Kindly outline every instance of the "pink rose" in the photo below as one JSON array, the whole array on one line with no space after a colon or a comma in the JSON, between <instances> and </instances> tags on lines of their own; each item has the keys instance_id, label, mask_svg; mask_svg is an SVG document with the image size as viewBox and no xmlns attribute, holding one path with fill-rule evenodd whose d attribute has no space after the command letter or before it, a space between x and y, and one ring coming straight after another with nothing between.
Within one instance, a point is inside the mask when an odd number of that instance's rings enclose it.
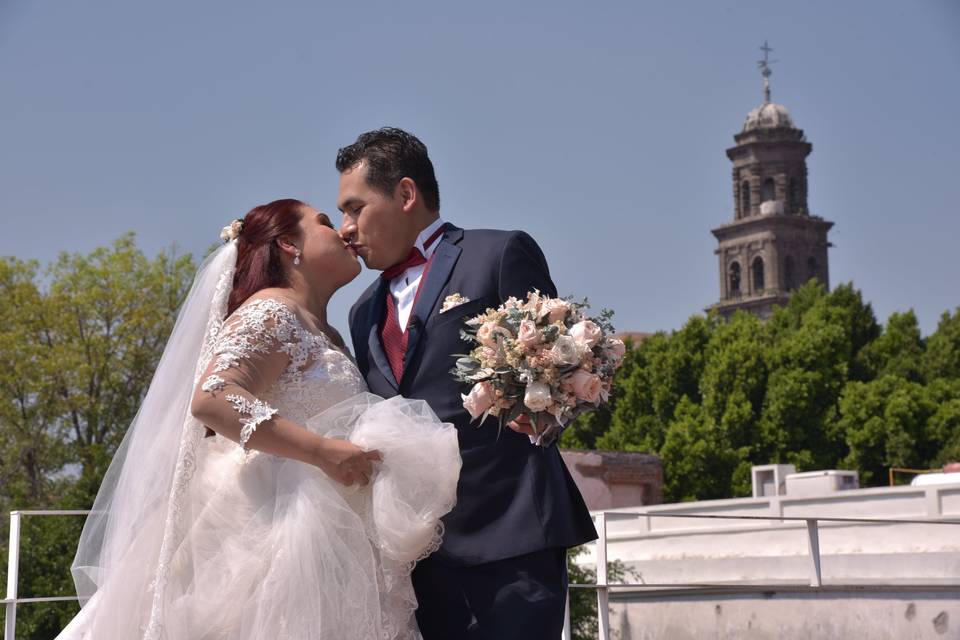
<instances>
[{"instance_id":1,"label":"pink rose","mask_svg":"<svg viewBox=\"0 0 960 640\"><path fill-rule=\"evenodd\" d=\"M541 305L541 312L545 315L549 315L549 322L553 323L563 320L571 307L567 301L557 298L552 298L544 301Z\"/></svg>"},{"instance_id":2,"label":"pink rose","mask_svg":"<svg viewBox=\"0 0 960 640\"><path fill-rule=\"evenodd\" d=\"M602 382L598 376L580 369L573 373L570 378L575 396L579 399L591 403L597 403L601 396L602 392Z\"/></svg>"},{"instance_id":3,"label":"pink rose","mask_svg":"<svg viewBox=\"0 0 960 640\"><path fill-rule=\"evenodd\" d=\"M498 325L493 322L485 322L478 330L476 335L479 342L484 346L492 348L496 346L496 336Z\"/></svg>"},{"instance_id":4,"label":"pink rose","mask_svg":"<svg viewBox=\"0 0 960 640\"><path fill-rule=\"evenodd\" d=\"M518 334L518 341L523 348L530 349L536 346L541 340L541 336L535 322L531 320L522 320L519 327Z\"/></svg>"},{"instance_id":5,"label":"pink rose","mask_svg":"<svg viewBox=\"0 0 960 640\"><path fill-rule=\"evenodd\" d=\"M476 383L467 395L461 394L464 408L470 413L472 419L475 420L481 416L496 402L496 396L495 391L491 383L487 381Z\"/></svg>"},{"instance_id":6,"label":"pink rose","mask_svg":"<svg viewBox=\"0 0 960 640\"><path fill-rule=\"evenodd\" d=\"M620 339L610 339L606 341L605 353L608 358L615 362L620 362L623 358L625 354L625 345Z\"/></svg>"},{"instance_id":7,"label":"pink rose","mask_svg":"<svg viewBox=\"0 0 960 640\"><path fill-rule=\"evenodd\" d=\"M577 323L572 326L569 331L569 335L574 338L577 342L584 344L591 348L597 344L603 336L602 331L599 326L589 320L585 320Z\"/></svg>"}]
</instances>

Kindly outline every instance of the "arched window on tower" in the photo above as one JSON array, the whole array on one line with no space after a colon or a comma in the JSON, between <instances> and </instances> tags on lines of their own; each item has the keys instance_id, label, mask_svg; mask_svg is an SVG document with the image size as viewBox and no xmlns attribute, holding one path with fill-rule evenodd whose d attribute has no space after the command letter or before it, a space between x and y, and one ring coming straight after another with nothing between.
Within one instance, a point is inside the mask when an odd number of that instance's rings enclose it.
<instances>
[{"instance_id":1,"label":"arched window on tower","mask_svg":"<svg viewBox=\"0 0 960 640\"><path fill-rule=\"evenodd\" d=\"M818 276L818 263L814 257L809 257L807 260L807 280L819 277Z\"/></svg>"},{"instance_id":2,"label":"arched window on tower","mask_svg":"<svg viewBox=\"0 0 960 640\"><path fill-rule=\"evenodd\" d=\"M741 291L741 269L738 262L732 262L728 269L728 297L734 297L739 296Z\"/></svg>"},{"instance_id":3,"label":"arched window on tower","mask_svg":"<svg viewBox=\"0 0 960 640\"><path fill-rule=\"evenodd\" d=\"M788 255L785 260L784 267L784 284L787 291L792 291L796 289L796 280L795 265L792 256Z\"/></svg>"},{"instance_id":4,"label":"arched window on tower","mask_svg":"<svg viewBox=\"0 0 960 640\"><path fill-rule=\"evenodd\" d=\"M798 182L796 178L790 178L789 183L787 211L791 214L795 214L799 213L800 203Z\"/></svg>"},{"instance_id":5,"label":"arched window on tower","mask_svg":"<svg viewBox=\"0 0 960 640\"><path fill-rule=\"evenodd\" d=\"M750 193L750 187L749 182L745 180L741 183L741 188L740 207L741 205L740 217L744 218L750 215L751 202Z\"/></svg>"},{"instance_id":6,"label":"arched window on tower","mask_svg":"<svg viewBox=\"0 0 960 640\"><path fill-rule=\"evenodd\" d=\"M764 269L764 260L758 256L752 262L753 293L758 293L765 288Z\"/></svg>"},{"instance_id":7,"label":"arched window on tower","mask_svg":"<svg viewBox=\"0 0 960 640\"><path fill-rule=\"evenodd\" d=\"M762 188L762 195L761 202L766 202L771 201L776 199L775 194L775 183L772 178L768 178L763 181Z\"/></svg>"}]
</instances>

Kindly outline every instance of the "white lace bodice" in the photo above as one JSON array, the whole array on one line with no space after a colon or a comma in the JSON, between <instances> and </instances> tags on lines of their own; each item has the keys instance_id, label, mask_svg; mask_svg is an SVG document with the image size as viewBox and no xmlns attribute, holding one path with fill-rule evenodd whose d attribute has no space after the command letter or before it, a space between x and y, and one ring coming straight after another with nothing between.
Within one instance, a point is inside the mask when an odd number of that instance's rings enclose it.
<instances>
[{"instance_id":1,"label":"white lace bodice","mask_svg":"<svg viewBox=\"0 0 960 640\"><path fill-rule=\"evenodd\" d=\"M289 419L300 423L334 405L367 389L366 385L358 369L351 359L339 350L328 345L322 354L314 364L303 371L299 379L278 380L263 396L264 400Z\"/></svg>"},{"instance_id":2,"label":"white lace bodice","mask_svg":"<svg viewBox=\"0 0 960 640\"><path fill-rule=\"evenodd\" d=\"M358 369L349 356L334 346L326 335L313 333L306 329L292 308L277 298L258 298L245 303L226 320L212 349L212 358L201 385L201 390L220 405L222 416L226 407L242 425L240 441L244 445L259 425L277 415L302 424L309 418L342 401L367 389Z\"/></svg>"}]
</instances>

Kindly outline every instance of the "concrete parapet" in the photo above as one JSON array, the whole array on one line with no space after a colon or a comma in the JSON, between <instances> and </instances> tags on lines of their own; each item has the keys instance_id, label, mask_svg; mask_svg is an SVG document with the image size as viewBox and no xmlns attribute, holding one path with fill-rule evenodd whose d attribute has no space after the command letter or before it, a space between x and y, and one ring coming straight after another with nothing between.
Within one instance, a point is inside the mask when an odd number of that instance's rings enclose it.
<instances>
[{"instance_id":1,"label":"concrete parapet","mask_svg":"<svg viewBox=\"0 0 960 640\"><path fill-rule=\"evenodd\" d=\"M564 450L561 454L590 510L602 510L660 504L663 499L663 470L660 458L651 454L629 452L583 451Z\"/></svg>"}]
</instances>

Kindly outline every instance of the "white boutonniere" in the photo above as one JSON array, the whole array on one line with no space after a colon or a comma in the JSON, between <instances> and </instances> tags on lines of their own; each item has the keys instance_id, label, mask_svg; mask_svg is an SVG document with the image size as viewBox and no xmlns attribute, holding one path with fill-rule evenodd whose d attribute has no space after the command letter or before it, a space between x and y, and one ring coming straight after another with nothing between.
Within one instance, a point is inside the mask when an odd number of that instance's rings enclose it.
<instances>
[{"instance_id":1,"label":"white boutonniere","mask_svg":"<svg viewBox=\"0 0 960 640\"><path fill-rule=\"evenodd\" d=\"M469 298L465 297L458 293L454 293L445 298L439 313L444 313L460 305L470 302Z\"/></svg>"}]
</instances>

